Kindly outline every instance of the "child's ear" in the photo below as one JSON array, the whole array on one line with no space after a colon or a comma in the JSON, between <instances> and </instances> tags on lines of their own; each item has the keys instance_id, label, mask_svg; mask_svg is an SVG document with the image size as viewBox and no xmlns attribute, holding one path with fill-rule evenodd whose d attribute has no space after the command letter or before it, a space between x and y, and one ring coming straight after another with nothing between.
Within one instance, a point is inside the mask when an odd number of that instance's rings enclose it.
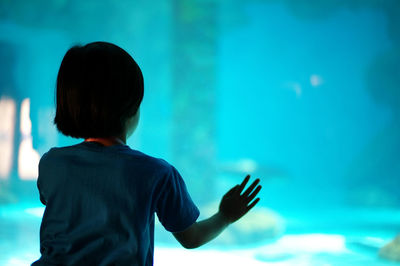
<instances>
[{"instance_id":1,"label":"child's ear","mask_svg":"<svg viewBox=\"0 0 400 266\"><path fill-rule=\"evenodd\" d=\"M125 129L127 139L130 135L132 135L135 130L137 127L139 121L140 115L140 109L138 109L135 115L131 117L126 120Z\"/></svg>"}]
</instances>

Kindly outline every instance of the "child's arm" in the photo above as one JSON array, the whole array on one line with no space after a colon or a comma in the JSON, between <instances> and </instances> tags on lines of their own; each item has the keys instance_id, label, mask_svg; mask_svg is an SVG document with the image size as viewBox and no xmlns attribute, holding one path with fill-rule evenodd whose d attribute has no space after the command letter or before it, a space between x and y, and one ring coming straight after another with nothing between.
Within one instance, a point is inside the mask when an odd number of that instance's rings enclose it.
<instances>
[{"instance_id":1,"label":"child's arm","mask_svg":"<svg viewBox=\"0 0 400 266\"><path fill-rule=\"evenodd\" d=\"M238 220L259 202L259 197L252 202L251 202L259 192L262 186L258 185L260 180L256 179L242 195L241 194L250 178L248 174L241 184L234 187L225 194L222 199L217 213L209 218L195 223L185 230L181 232L173 233L176 239L186 248L197 248L208 242L216 237L230 224Z\"/></svg>"}]
</instances>

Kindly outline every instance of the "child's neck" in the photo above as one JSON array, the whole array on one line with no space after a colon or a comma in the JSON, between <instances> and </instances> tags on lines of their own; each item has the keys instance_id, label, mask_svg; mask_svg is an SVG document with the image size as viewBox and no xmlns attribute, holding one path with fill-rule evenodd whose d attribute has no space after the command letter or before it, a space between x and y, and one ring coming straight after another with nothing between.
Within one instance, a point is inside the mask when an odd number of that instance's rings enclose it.
<instances>
[{"instance_id":1,"label":"child's neck","mask_svg":"<svg viewBox=\"0 0 400 266\"><path fill-rule=\"evenodd\" d=\"M87 142L98 142L104 145L105 146L109 146L121 144L121 145L125 145L126 143L125 139L124 139L117 137L111 137L109 138L88 138L84 140Z\"/></svg>"}]
</instances>

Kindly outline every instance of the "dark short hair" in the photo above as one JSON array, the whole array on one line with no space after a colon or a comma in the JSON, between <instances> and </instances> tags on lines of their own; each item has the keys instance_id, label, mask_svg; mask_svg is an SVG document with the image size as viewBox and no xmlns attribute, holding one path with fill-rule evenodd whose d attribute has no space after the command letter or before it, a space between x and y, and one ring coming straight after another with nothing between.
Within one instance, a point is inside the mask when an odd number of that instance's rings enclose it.
<instances>
[{"instance_id":1,"label":"dark short hair","mask_svg":"<svg viewBox=\"0 0 400 266\"><path fill-rule=\"evenodd\" d=\"M54 123L59 131L65 135L75 138L104 137L110 137L117 136L125 130L126 121L136 113L141 103L144 93L143 77L140 68L131 56L123 49L113 44L105 42L94 42L83 46L75 46L68 50L63 59L58 73L56 93L56 111Z\"/></svg>"}]
</instances>

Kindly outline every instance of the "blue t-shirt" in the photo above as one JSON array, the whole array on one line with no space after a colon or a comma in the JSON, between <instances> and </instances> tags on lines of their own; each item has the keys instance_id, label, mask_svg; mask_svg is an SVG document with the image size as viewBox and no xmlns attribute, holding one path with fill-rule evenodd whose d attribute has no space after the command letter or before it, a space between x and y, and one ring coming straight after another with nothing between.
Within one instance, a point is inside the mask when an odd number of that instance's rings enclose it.
<instances>
[{"instance_id":1,"label":"blue t-shirt","mask_svg":"<svg viewBox=\"0 0 400 266\"><path fill-rule=\"evenodd\" d=\"M146 155L125 145L104 146L96 142L83 142L72 146L51 149L42 156L39 165L38 187L41 201L46 206L40 229L40 250L42 257L32 265L153 265L154 235L154 212L162 224L169 232L183 231L195 222L199 215L199 210L189 196L184 181L176 169L166 161Z\"/></svg>"}]
</instances>

